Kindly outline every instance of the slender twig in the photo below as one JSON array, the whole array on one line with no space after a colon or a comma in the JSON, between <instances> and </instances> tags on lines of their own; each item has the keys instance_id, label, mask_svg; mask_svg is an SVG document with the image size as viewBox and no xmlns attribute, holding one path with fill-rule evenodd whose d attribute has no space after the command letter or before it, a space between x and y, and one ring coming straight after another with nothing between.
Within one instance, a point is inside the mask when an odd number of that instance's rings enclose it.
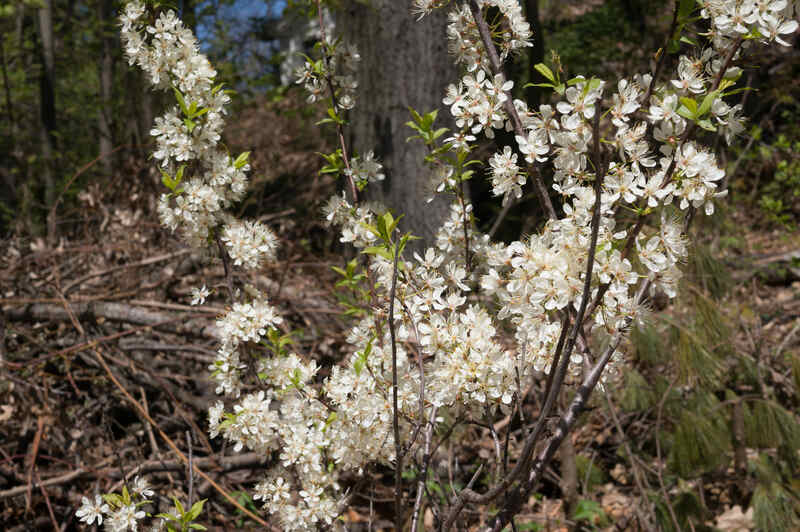
<instances>
[{"instance_id":1,"label":"slender twig","mask_svg":"<svg viewBox=\"0 0 800 532\"><path fill-rule=\"evenodd\" d=\"M402 530L403 519L402 514L402 467L403 457L399 426L398 391L398 380L396 334L394 320L394 307L398 269L399 245L395 245L394 253L392 282L389 297L389 311L388 322L391 339L392 371L393 428L395 449L395 524L396 530Z\"/></svg>"},{"instance_id":2,"label":"slender twig","mask_svg":"<svg viewBox=\"0 0 800 532\"><path fill-rule=\"evenodd\" d=\"M641 476L641 472L629 443L628 438L621 424L618 416L616 412L616 408L609 394L605 392L604 396L613 422L620 436L623 446L630 461L635 483L639 492L642 503L647 505L649 511L652 515L652 506L648 499L647 493ZM649 531L653 531L650 521L640 515L639 518L641 526ZM591 468L587 468L587 477L588 475ZM639 512L638 505L635 511Z\"/></svg>"},{"instance_id":3,"label":"slender twig","mask_svg":"<svg viewBox=\"0 0 800 532\"><path fill-rule=\"evenodd\" d=\"M193 472L193 452L191 435L189 430L185 430L185 434L187 447L188 457L188 508L191 508L193 503L193 491L194 487L193 485L194 481Z\"/></svg>"},{"instance_id":4,"label":"slender twig","mask_svg":"<svg viewBox=\"0 0 800 532\"><path fill-rule=\"evenodd\" d=\"M673 16L667 36L666 36L664 45L660 51L654 71L643 100L642 99L643 105L647 105L654 90L656 82L660 73L666 54L666 50L671 39L675 32L680 2L676 0L673 12Z\"/></svg>"},{"instance_id":5,"label":"slender twig","mask_svg":"<svg viewBox=\"0 0 800 532\"><path fill-rule=\"evenodd\" d=\"M324 22L322 16L321 0L316 1L322 48L323 61L325 62L326 72L324 77L329 90L332 106L335 112L338 105L335 89L331 76L331 70L330 57ZM358 195L356 186L352 175L347 148L344 135L344 129L342 123L337 121L336 127L338 139L342 153L342 159L347 170L346 175L353 200L354 203L358 203Z\"/></svg>"},{"instance_id":6,"label":"slender twig","mask_svg":"<svg viewBox=\"0 0 800 532\"><path fill-rule=\"evenodd\" d=\"M622 340L625 331L632 321L632 318L627 318L624 327L616 334L603 354L584 378L567 410L561 418L553 435L535 461L529 471L528 478L522 486L517 488L509 496L503 510L497 515L493 529L499 532L519 510L523 502L528 500L530 494L536 486L540 479L565 437L570 433L592 392L597 385L604 370ZM650 280L646 279L640 286L634 298L637 303L641 301L650 286Z\"/></svg>"},{"instance_id":7,"label":"slender twig","mask_svg":"<svg viewBox=\"0 0 800 532\"><path fill-rule=\"evenodd\" d=\"M232 271L230 265L230 258L219 236L215 236L215 237L219 252L223 263L224 271L230 304L232 305L235 300Z\"/></svg>"},{"instance_id":8,"label":"slender twig","mask_svg":"<svg viewBox=\"0 0 800 532\"><path fill-rule=\"evenodd\" d=\"M478 4L475 0L470 0L469 6L488 56L494 75L503 74L502 64L491 36L491 32ZM556 213L543 180L540 169L537 165L533 164L529 166L528 172L533 178L536 193L543 208L550 219L557 219ZM515 135L522 137L526 137L523 129L521 120L513 102L513 97L510 91L506 91L504 105L505 109L513 124Z\"/></svg>"},{"instance_id":9,"label":"slender twig","mask_svg":"<svg viewBox=\"0 0 800 532\"><path fill-rule=\"evenodd\" d=\"M676 530L680 530L681 528L674 509L669 498L663 478L661 463L662 457L660 439L661 424L662 422L663 407L675 383L671 381L658 404L655 432L656 454L657 476L662 496Z\"/></svg>"},{"instance_id":10,"label":"slender twig","mask_svg":"<svg viewBox=\"0 0 800 532\"><path fill-rule=\"evenodd\" d=\"M464 495L473 491L471 489L483 468L483 464L481 464L470 480L466 487L461 492L456 494L456 499L452 506L454 510L456 509L459 511L451 511L446 520L443 527L443 530L449 530L453 525L458 515L468 500Z\"/></svg>"},{"instance_id":11,"label":"slender twig","mask_svg":"<svg viewBox=\"0 0 800 532\"><path fill-rule=\"evenodd\" d=\"M53 525L55 530L60 530L58 523L56 519L50 499L45 487L42 483L38 470L35 474L37 483L40 490L45 500L46 506L48 510L48 514Z\"/></svg>"},{"instance_id":12,"label":"slender twig","mask_svg":"<svg viewBox=\"0 0 800 532\"><path fill-rule=\"evenodd\" d=\"M431 457L430 451L434 427L436 418L437 408L434 406L431 410L430 418L426 428L424 452L423 456L422 467L419 473L417 485L417 493L414 506L411 529L411 532L417 532L417 528L422 507L422 498L425 491L427 478Z\"/></svg>"}]
</instances>

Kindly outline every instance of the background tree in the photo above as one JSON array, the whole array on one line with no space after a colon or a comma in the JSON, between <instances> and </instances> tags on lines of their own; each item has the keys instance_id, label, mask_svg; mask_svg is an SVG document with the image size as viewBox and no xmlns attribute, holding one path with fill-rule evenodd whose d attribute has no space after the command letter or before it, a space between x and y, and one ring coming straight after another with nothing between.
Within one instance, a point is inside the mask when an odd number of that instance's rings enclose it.
<instances>
[{"instance_id":1,"label":"background tree","mask_svg":"<svg viewBox=\"0 0 800 532\"><path fill-rule=\"evenodd\" d=\"M355 110L350 115L352 136L349 142L360 155L372 150L385 166L386 178L380 187L369 187L370 198L380 200L405 217L400 226L430 242L448 211L447 201L441 197L427 203L432 194L430 169L424 162L426 148L421 142L405 142L413 132L405 124L411 119L409 107L424 113L439 108L447 86L457 78L457 71L448 54L446 37L446 14L443 9L417 22L410 11L408 3L391 0L377 0L366 2L346 0L335 14L337 27L348 41L356 45L361 55L358 77L359 85ZM446 113L440 113L441 123L448 127Z\"/></svg>"}]
</instances>

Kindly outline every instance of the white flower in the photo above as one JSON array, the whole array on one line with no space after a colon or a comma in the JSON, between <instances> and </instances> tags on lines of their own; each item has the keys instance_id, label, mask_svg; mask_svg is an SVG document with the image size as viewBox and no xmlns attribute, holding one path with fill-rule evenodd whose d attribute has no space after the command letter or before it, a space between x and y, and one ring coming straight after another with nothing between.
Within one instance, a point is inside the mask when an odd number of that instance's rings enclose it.
<instances>
[{"instance_id":1,"label":"white flower","mask_svg":"<svg viewBox=\"0 0 800 532\"><path fill-rule=\"evenodd\" d=\"M221 239L226 245L227 250L235 265L255 270L264 260L270 260L274 259L278 244L277 238L269 228L259 222L233 220L223 228Z\"/></svg>"},{"instance_id":2,"label":"white flower","mask_svg":"<svg viewBox=\"0 0 800 532\"><path fill-rule=\"evenodd\" d=\"M131 488L132 493L141 497L144 498L150 497L154 495L154 491L150 488L146 480L142 477L136 476L132 485Z\"/></svg>"},{"instance_id":3,"label":"white flower","mask_svg":"<svg viewBox=\"0 0 800 532\"><path fill-rule=\"evenodd\" d=\"M144 518L146 514L143 510L137 510L136 504L131 504L122 507L111 514L105 526L114 532L132 531L136 532L138 528L138 521Z\"/></svg>"},{"instance_id":4,"label":"white flower","mask_svg":"<svg viewBox=\"0 0 800 532\"><path fill-rule=\"evenodd\" d=\"M196 288L196 287L192 289L192 296L191 305L202 305L210 294L210 292L204 284L201 288Z\"/></svg>"},{"instance_id":5,"label":"white flower","mask_svg":"<svg viewBox=\"0 0 800 532\"><path fill-rule=\"evenodd\" d=\"M99 495L95 495L94 503L86 497L82 497L82 506L76 511L76 515L80 520L81 522L85 522L90 525L96 520L98 525L102 524L103 520L103 514L111 512L108 505L104 503Z\"/></svg>"}]
</instances>

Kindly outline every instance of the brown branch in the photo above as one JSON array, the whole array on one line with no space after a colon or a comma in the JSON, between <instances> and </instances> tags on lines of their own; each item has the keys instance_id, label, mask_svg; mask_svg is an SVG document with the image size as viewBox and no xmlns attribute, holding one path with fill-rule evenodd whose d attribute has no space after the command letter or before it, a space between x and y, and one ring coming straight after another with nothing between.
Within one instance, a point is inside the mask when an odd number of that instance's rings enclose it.
<instances>
[{"instance_id":1,"label":"brown branch","mask_svg":"<svg viewBox=\"0 0 800 532\"><path fill-rule=\"evenodd\" d=\"M334 86L330 74L330 56L326 39L325 28L322 16L321 0L316 0L319 26L322 46L323 58L326 68L326 74L324 77L329 90L332 106L335 112L338 105ZM345 142L343 125L337 120L336 126L338 139L342 152L342 158L347 171L346 175L350 189L354 204L358 204L358 195L356 186L352 175L346 143Z\"/></svg>"},{"instance_id":2,"label":"brown branch","mask_svg":"<svg viewBox=\"0 0 800 532\"><path fill-rule=\"evenodd\" d=\"M492 70L495 75L503 73L501 61L492 39L489 27L482 13L475 0L470 0L469 5L483 43L488 55ZM543 180L539 166L535 164L530 164L528 170L533 179L535 189L541 205L550 219L557 219L556 213ZM506 111L513 123L515 134L521 137L526 137L520 117L513 103L513 97L509 90L505 92L506 99L504 105Z\"/></svg>"},{"instance_id":3,"label":"brown branch","mask_svg":"<svg viewBox=\"0 0 800 532\"><path fill-rule=\"evenodd\" d=\"M395 453L395 491L394 495L395 511L395 530L402 530L403 519L402 514L402 473L403 453L400 439L399 424L398 391L397 357L396 334L394 320L394 305L398 270L399 244L396 244L394 250L393 271L392 282L389 297L389 308L388 323L391 340L392 370L392 382L393 426Z\"/></svg>"}]
</instances>

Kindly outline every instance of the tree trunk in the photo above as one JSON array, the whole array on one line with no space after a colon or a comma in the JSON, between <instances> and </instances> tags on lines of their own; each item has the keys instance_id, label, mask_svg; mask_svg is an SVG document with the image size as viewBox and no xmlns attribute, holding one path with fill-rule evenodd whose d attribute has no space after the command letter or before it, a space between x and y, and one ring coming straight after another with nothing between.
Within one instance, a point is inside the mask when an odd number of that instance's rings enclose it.
<instances>
[{"instance_id":1,"label":"tree trunk","mask_svg":"<svg viewBox=\"0 0 800 532\"><path fill-rule=\"evenodd\" d=\"M6 198L8 208L13 211L17 208L16 185L15 175L9 169L18 167L16 161L18 155L16 148L17 128L11 96L10 85L4 47L4 38L0 37L0 69L2 69L2 77L5 113L8 120L9 135L6 155L0 159L7 164L7 168L0 168L0 176L5 184L5 188L3 196Z\"/></svg>"},{"instance_id":2,"label":"tree trunk","mask_svg":"<svg viewBox=\"0 0 800 532\"><path fill-rule=\"evenodd\" d=\"M98 108L98 128L99 132L98 147L101 167L105 178L109 178L114 168L112 155L113 149L112 110L113 68L112 40L113 0L98 0L98 27L101 37L101 56L99 60L99 92L100 100Z\"/></svg>"},{"instance_id":3,"label":"tree trunk","mask_svg":"<svg viewBox=\"0 0 800 532\"><path fill-rule=\"evenodd\" d=\"M55 96L55 73L54 68L55 58L53 26L52 0L44 0L42 7L38 11L38 23L42 69L40 80L40 137L43 163L42 168L42 180L44 184L44 198L46 208L52 207L56 196L54 170L55 139L56 125ZM54 239L55 224L48 224L48 237Z\"/></svg>"},{"instance_id":4,"label":"tree trunk","mask_svg":"<svg viewBox=\"0 0 800 532\"><path fill-rule=\"evenodd\" d=\"M400 228L424 239L415 246L432 245L434 236L448 212L450 199L438 195L431 204L425 202L433 193L431 170L423 160L427 152L421 141L405 142L413 131L404 124L411 120L409 106L422 113L443 108L442 101L447 84L454 82L459 75L447 50L446 29L446 10L438 10L418 22L410 11L410 2L391 0L371 0L367 2L348 0L336 15L337 32L344 34L348 42L356 44L361 56L358 77L359 84L355 108L350 114L350 144L359 155L372 149L385 166L385 182L368 187L368 198L381 201L404 217ZM436 124L453 127L448 111L442 110Z\"/></svg>"}]
</instances>

